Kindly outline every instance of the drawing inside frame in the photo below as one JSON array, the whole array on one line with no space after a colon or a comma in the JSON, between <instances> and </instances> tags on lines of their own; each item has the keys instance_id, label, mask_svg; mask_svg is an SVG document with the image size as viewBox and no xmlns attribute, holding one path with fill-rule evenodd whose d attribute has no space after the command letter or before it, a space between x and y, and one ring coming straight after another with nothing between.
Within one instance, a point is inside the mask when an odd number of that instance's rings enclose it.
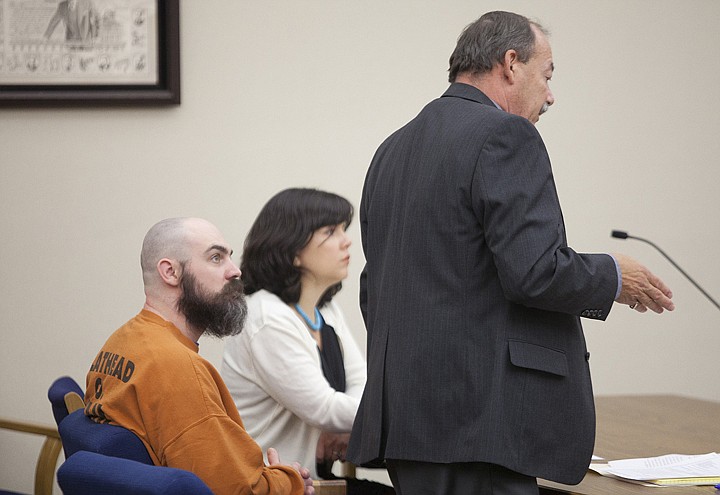
<instances>
[{"instance_id":1,"label":"drawing inside frame","mask_svg":"<svg viewBox=\"0 0 720 495\"><path fill-rule=\"evenodd\" d=\"M178 0L0 0L0 102L83 102L132 102L179 103Z\"/></svg>"}]
</instances>

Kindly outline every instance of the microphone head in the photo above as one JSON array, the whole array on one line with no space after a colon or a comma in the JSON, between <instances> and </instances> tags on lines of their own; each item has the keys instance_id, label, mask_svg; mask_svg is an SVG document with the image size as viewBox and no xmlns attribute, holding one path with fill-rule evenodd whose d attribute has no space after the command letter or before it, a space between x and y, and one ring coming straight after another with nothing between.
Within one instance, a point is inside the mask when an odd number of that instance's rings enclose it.
<instances>
[{"instance_id":1,"label":"microphone head","mask_svg":"<svg viewBox=\"0 0 720 495\"><path fill-rule=\"evenodd\" d=\"M615 238L622 239L626 239L630 236L627 232L618 230L614 230L611 232L611 236Z\"/></svg>"}]
</instances>

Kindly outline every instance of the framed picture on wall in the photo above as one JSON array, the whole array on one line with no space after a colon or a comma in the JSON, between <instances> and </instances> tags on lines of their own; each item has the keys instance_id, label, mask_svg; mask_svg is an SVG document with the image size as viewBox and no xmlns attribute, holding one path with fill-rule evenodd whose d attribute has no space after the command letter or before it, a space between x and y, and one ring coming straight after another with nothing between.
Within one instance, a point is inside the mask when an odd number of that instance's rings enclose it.
<instances>
[{"instance_id":1,"label":"framed picture on wall","mask_svg":"<svg viewBox=\"0 0 720 495\"><path fill-rule=\"evenodd\" d=\"M0 0L0 106L26 107L37 106L175 105L180 103L179 4L179 0Z\"/></svg>"}]
</instances>

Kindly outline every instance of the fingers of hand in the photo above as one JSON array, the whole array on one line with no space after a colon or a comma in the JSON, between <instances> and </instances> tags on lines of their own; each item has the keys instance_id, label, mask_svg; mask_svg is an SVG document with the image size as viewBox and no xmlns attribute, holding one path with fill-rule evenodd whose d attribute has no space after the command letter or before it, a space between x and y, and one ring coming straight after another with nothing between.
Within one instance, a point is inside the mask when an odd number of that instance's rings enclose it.
<instances>
[{"instance_id":1,"label":"fingers of hand","mask_svg":"<svg viewBox=\"0 0 720 495\"><path fill-rule=\"evenodd\" d=\"M280 461L278 452L273 448L269 448L267 451L267 456L269 465L271 465L271 466L280 464Z\"/></svg>"},{"instance_id":2,"label":"fingers of hand","mask_svg":"<svg viewBox=\"0 0 720 495\"><path fill-rule=\"evenodd\" d=\"M661 308L672 312L675 308L675 306L671 299L673 293L668 294L663 292L652 300ZM661 310L656 312L662 312Z\"/></svg>"},{"instance_id":3,"label":"fingers of hand","mask_svg":"<svg viewBox=\"0 0 720 495\"><path fill-rule=\"evenodd\" d=\"M643 292L636 296L635 301L629 307L641 313L645 312L649 309L654 312L660 314L665 310L674 311L674 305L670 299L657 289L653 288L650 290L649 288L648 292Z\"/></svg>"},{"instance_id":4,"label":"fingers of hand","mask_svg":"<svg viewBox=\"0 0 720 495\"><path fill-rule=\"evenodd\" d=\"M673 296L672 292L668 286L658 277L652 273L648 272L648 280L653 289L662 293L663 294L657 294L657 297L653 297L656 299L661 295L663 295L669 299Z\"/></svg>"},{"instance_id":5,"label":"fingers of hand","mask_svg":"<svg viewBox=\"0 0 720 495\"><path fill-rule=\"evenodd\" d=\"M647 307L642 304L638 303L634 303L636 304L630 306L630 308L635 310L636 311L641 313L645 313L647 311Z\"/></svg>"},{"instance_id":6,"label":"fingers of hand","mask_svg":"<svg viewBox=\"0 0 720 495\"><path fill-rule=\"evenodd\" d=\"M656 313L661 314L664 310L664 308L655 301L651 299L647 304L645 304L646 309L649 309Z\"/></svg>"},{"instance_id":7,"label":"fingers of hand","mask_svg":"<svg viewBox=\"0 0 720 495\"><path fill-rule=\"evenodd\" d=\"M666 291L657 286L652 286L643 293L644 298L639 300L640 303L645 305L648 308L657 313L661 313L666 309L670 311L674 310L674 305L671 300Z\"/></svg>"}]
</instances>

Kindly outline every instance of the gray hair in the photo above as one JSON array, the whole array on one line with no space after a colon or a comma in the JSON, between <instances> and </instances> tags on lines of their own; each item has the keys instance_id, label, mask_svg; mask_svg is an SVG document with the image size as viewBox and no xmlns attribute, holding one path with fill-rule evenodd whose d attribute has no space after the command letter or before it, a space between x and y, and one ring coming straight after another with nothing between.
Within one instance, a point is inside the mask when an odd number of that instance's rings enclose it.
<instances>
[{"instance_id":1,"label":"gray hair","mask_svg":"<svg viewBox=\"0 0 720 495\"><path fill-rule=\"evenodd\" d=\"M140 260L144 283L147 287L157 276L156 268L159 261L164 258L172 258L184 263L188 256L188 247L186 227L187 218L169 218L156 223L147 233L144 239L141 252Z\"/></svg>"},{"instance_id":2,"label":"gray hair","mask_svg":"<svg viewBox=\"0 0 720 495\"><path fill-rule=\"evenodd\" d=\"M449 81L454 83L458 74L466 72L478 75L490 72L495 65L504 61L505 52L512 49L516 51L520 62L526 62L532 57L535 47L535 34L532 28L536 28L548 36L548 31L538 23L518 14L501 11L494 11L485 14L464 29L459 38L449 61Z\"/></svg>"}]
</instances>

